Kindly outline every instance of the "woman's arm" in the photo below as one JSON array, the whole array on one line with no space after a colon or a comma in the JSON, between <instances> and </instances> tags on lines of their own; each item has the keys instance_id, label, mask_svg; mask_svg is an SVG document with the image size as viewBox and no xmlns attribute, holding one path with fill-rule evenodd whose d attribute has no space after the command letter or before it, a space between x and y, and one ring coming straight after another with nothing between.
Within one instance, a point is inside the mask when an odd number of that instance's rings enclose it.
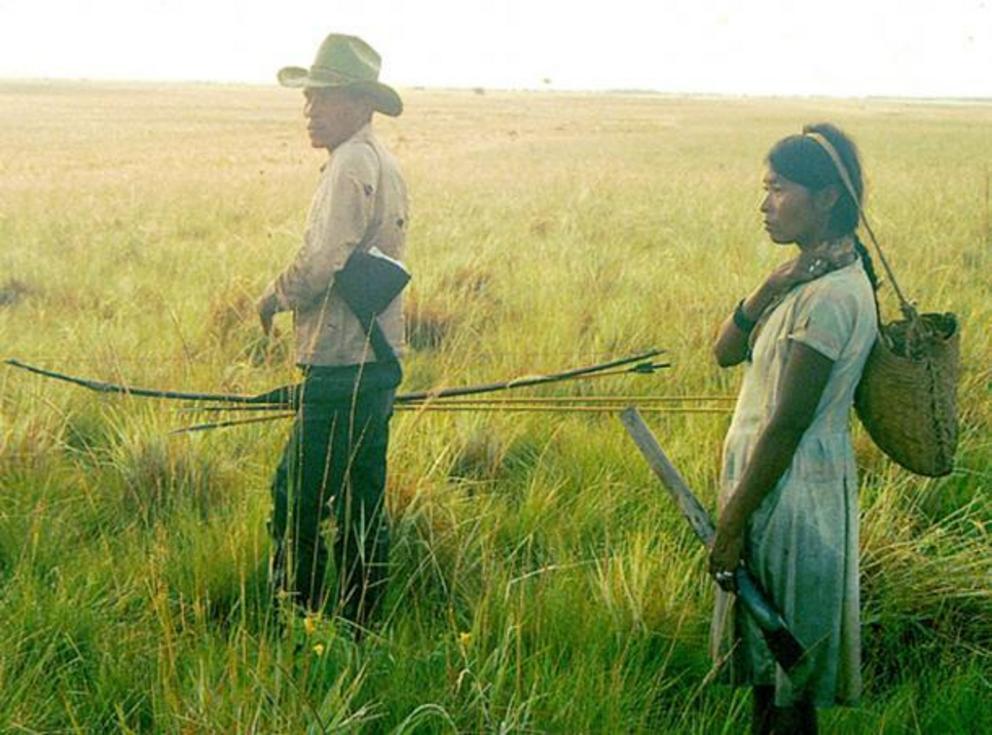
<instances>
[{"instance_id":1,"label":"woman's arm","mask_svg":"<svg viewBox=\"0 0 992 735\"><path fill-rule=\"evenodd\" d=\"M740 305L741 313L737 320L731 315L722 323L713 351L719 367L729 367L739 364L747 358L751 328L742 329L740 326L754 325L776 297L785 293L798 285L823 275L828 269L828 263L814 251L804 251L798 256L784 263L774 270L757 289L750 294ZM736 323L743 316L743 325Z\"/></svg>"},{"instance_id":2,"label":"woman's arm","mask_svg":"<svg viewBox=\"0 0 992 735\"><path fill-rule=\"evenodd\" d=\"M748 296L722 324L713 351L719 367L731 367L744 361L747 357L751 330L765 310L778 293L778 289L770 277L757 289ZM742 316L744 324L738 324Z\"/></svg>"},{"instance_id":3,"label":"woman's arm","mask_svg":"<svg viewBox=\"0 0 992 735\"><path fill-rule=\"evenodd\" d=\"M710 555L710 571L733 570L738 566L743 550L746 525L751 514L774 487L790 464L801 438L815 417L817 407L830 376L834 362L816 350L800 342L793 341L783 374L779 405L760 436L737 487L719 517L716 535Z\"/></svg>"}]
</instances>

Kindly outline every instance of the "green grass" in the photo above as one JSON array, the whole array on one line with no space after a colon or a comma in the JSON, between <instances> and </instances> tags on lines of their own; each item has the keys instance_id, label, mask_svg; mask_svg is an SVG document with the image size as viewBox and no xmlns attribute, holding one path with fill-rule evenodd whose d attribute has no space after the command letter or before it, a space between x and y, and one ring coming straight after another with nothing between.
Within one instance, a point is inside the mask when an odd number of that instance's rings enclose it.
<instances>
[{"instance_id":1,"label":"green grass","mask_svg":"<svg viewBox=\"0 0 992 735\"><path fill-rule=\"evenodd\" d=\"M634 732L737 733L748 726L747 695L707 683L706 637L711 596L703 555L613 416L399 414L394 421L389 484L395 575L382 634L357 647L328 619L277 635L266 596L268 482L287 430L284 422L180 437L167 431L195 419L164 403L95 395L4 368L0 373L0 732ZM785 255L764 239L757 214L762 158L770 144L809 121L829 119L850 130L861 146L869 179L869 212L905 290L927 310L954 310L963 321L962 438L956 473L939 480L918 479L893 466L856 431L861 480L865 699L860 708L824 714L825 733L968 733L992 730L992 452L989 403L992 240L987 192L992 142L992 107L869 101L687 99L644 96L412 93L403 118L379 122L380 134L401 159L413 197L411 339L404 390L572 367L657 344L668 349L674 367L659 374L545 388L542 393L734 394L740 372L718 370L708 353L716 326L739 297ZM0 87L0 353L100 379L201 390L255 391L293 379L288 329L266 353L254 321L252 299L294 252L322 156L306 149L297 94L265 88L8 83ZM661 442L704 502L712 506L726 415L664 415L649 419Z\"/></svg>"}]
</instances>

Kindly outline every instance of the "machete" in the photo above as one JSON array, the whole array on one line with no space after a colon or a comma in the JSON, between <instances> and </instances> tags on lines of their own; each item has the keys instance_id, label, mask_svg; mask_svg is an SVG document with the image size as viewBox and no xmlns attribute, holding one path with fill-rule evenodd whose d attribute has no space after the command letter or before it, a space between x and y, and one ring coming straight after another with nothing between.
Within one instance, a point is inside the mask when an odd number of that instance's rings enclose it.
<instances>
[{"instance_id":1,"label":"machete","mask_svg":"<svg viewBox=\"0 0 992 735\"><path fill-rule=\"evenodd\" d=\"M636 408L632 407L621 413L620 419L651 468L661 481L700 541L710 547L716 531L707 513L663 451L654 436L641 417ZM735 592L739 601L757 623L774 658L787 673L793 670L805 654L804 648L789 629L782 615L773 605L742 563L734 573Z\"/></svg>"}]
</instances>

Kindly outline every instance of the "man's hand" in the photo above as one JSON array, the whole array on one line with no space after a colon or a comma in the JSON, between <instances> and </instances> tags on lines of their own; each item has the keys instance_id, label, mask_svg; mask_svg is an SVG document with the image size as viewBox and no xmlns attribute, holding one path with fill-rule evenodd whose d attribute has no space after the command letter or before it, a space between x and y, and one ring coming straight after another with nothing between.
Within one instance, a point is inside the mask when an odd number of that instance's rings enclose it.
<instances>
[{"instance_id":1,"label":"man's hand","mask_svg":"<svg viewBox=\"0 0 992 735\"><path fill-rule=\"evenodd\" d=\"M256 302L256 308L263 333L267 336L271 334L274 315L278 312L278 301L273 293L263 297Z\"/></svg>"}]
</instances>

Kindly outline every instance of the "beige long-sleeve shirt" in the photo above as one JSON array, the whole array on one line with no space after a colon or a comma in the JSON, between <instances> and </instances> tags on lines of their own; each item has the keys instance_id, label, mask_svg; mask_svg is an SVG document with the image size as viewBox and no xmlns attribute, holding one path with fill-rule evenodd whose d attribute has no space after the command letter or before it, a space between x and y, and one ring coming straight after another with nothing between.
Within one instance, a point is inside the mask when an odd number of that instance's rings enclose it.
<instances>
[{"instance_id":1,"label":"beige long-sleeve shirt","mask_svg":"<svg viewBox=\"0 0 992 735\"><path fill-rule=\"evenodd\" d=\"M332 289L335 276L355 249L368 250L375 247L391 258L404 261L408 221L408 199L404 181L395 159L376 139L367 124L335 149L324 168L308 214L302 245L291 264L270 284L263 298L275 300L281 310L293 311L297 363L301 365L348 365L375 361L375 356L359 323L343 300ZM402 293L378 316L382 329L397 355L401 355L405 344Z\"/></svg>"}]
</instances>

